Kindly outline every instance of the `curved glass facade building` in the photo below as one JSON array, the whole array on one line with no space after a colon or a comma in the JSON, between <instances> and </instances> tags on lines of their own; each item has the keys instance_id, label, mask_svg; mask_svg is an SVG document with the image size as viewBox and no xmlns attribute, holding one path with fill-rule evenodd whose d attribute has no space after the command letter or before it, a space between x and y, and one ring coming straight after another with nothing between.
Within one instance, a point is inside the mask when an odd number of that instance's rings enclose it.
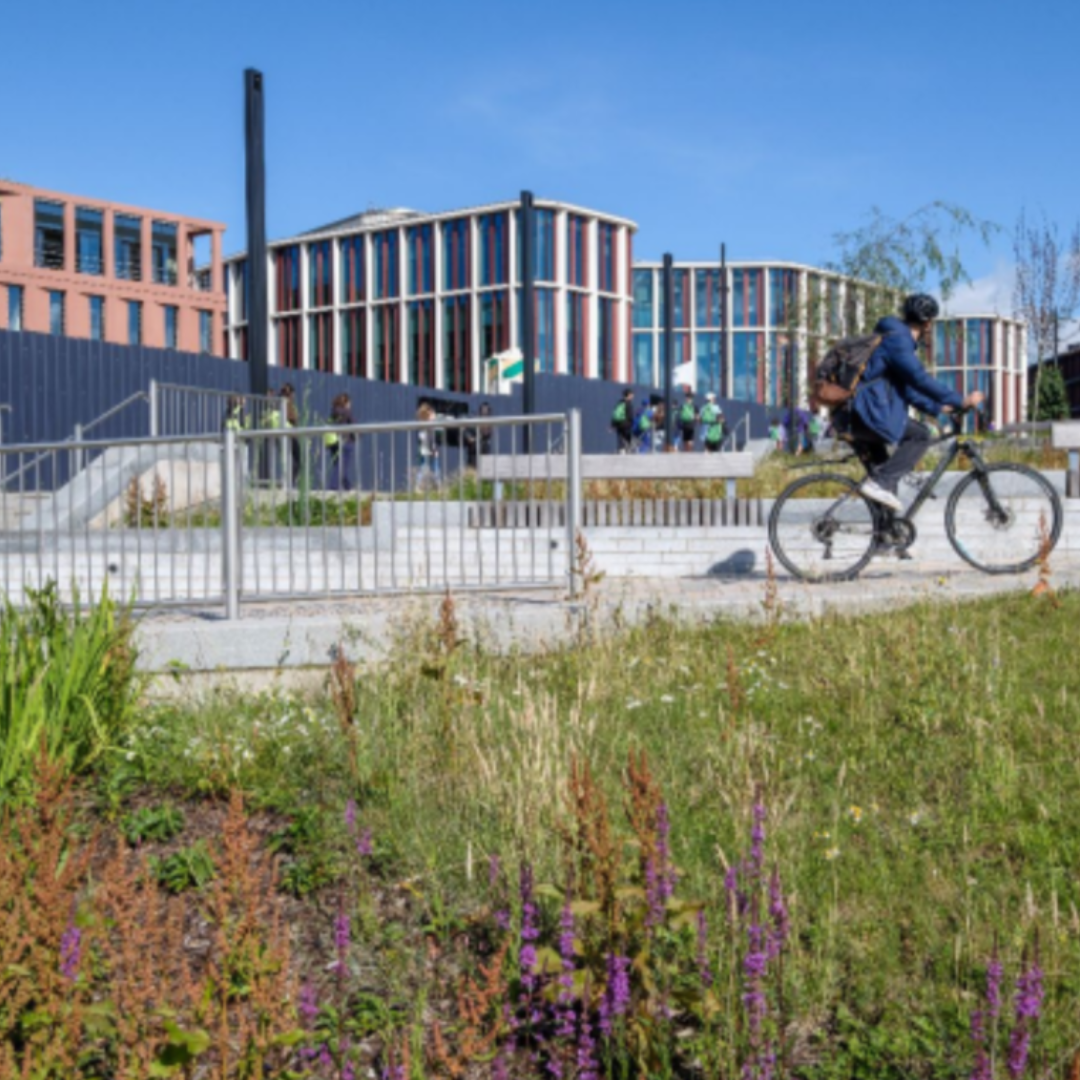
<instances>
[{"instance_id":1,"label":"curved glass facade building","mask_svg":"<svg viewBox=\"0 0 1080 1080\"><path fill-rule=\"evenodd\" d=\"M891 309L889 298L876 287L810 266L775 262L733 262L726 265L726 283L719 263L675 263L672 284L673 364L677 366L693 363L698 391L781 408L792 399L805 403L810 377L831 341L849 334L870 332L877 312ZM938 377L964 393L979 389L988 395L990 415L996 425L1022 421L1026 389L1026 334L1022 323L996 315L946 317L938 320L923 355L924 362ZM662 386L665 307L661 263L639 262L633 268L632 354L629 362L634 382Z\"/></svg>"},{"instance_id":2,"label":"curved glass facade building","mask_svg":"<svg viewBox=\"0 0 1080 1080\"><path fill-rule=\"evenodd\" d=\"M518 202L507 202L437 215L405 210L372 211L269 245L270 362L284 367L312 369L454 391L484 391L484 360L521 343L521 252ZM533 243L536 290L534 351L542 371L613 380L626 379L632 306L630 288L634 223L563 203L537 199ZM246 256L227 259L229 356L247 359Z\"/></svg>"}]
</instances>

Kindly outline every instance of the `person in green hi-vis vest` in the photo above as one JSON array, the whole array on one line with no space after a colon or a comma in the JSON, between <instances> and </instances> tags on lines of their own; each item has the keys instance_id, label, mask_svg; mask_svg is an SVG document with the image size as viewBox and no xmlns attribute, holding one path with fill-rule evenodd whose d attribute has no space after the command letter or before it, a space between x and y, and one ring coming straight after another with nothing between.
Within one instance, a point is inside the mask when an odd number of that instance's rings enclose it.
<instances>
[{"instance_id":1,"label":"person in green hi-vis vest","mask_svg":"<svg viewBox=\"0 0 1080 1080\"><path fill-rule=\"evenodd\" d=\"M706 394L706 403L700 414L700 420L704 430L705 452L719 452L724 436L724 416L722 411L716 403L716 394L711 392Z\"/></svg>"}]
</instances>

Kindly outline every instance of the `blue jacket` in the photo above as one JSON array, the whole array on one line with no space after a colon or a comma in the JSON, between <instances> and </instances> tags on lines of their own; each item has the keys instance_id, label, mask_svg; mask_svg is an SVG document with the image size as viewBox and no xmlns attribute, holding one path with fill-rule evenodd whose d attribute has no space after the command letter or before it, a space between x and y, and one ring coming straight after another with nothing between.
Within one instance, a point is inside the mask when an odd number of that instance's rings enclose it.
<instances>
[{"instance_id":1,"label":"blue jacket","mask_svg":"<svg viewBox=\"0 0 1080 1080\"><path fill-rule=\"evenodd\" d=\"M933 415L940 413L943 406L961 407L963 399L960 395L931 376L919 361L910 329L897 317L886 317L879 321L873 333L886 336L870 358L854 399L853 408L863 423L888 443L898 443L902 437L908 416L908 406Z\"/></svg>"}]
</instances>

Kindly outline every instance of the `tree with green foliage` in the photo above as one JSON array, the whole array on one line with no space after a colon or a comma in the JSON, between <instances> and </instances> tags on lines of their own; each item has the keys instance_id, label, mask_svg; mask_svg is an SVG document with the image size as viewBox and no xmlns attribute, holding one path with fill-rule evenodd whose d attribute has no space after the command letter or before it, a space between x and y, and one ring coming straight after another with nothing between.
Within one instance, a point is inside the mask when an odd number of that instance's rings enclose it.
<instances>
[{"instance_id":1,"label":"tree with green foliage","mask_svg":"<svg viewBox=\"0 0 1080 1080\"><path fill-rule=\"evenodd\" d=\"M988 243L999 227L956 204L940 200L925 204L903 218L890 216L877 207L871 209L868 222L861 227L833 235L839 256L828 265L831 270L877 287L866 290L861 321L864 327L872 327L881 316L895 313L899 296L914 292L938 292L946 301L957 285L970 280L960 254L961 242L974 234L984 245Z\"/></svg>"},{"instance_id":2,"label":"tree with green foliage","mask_svg":"<svg viewBox=\"0 0 1080 1080\"><path fill-rule=\"evenodd\" d=\"M1037 421L1049 421L1070 419L1070 408L1065 381L1060 368L1054 365L1045 365L1041 379L1037 379L1037 397L1035 402L1033 419Z\"/></svg>"}]
</instances>

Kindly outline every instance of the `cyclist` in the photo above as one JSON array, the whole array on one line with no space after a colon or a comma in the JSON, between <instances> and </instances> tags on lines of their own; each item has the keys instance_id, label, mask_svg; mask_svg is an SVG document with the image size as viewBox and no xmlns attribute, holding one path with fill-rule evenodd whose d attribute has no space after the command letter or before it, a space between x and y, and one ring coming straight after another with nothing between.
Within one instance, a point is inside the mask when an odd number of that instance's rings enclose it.
<instances>
[{"instance_id":1,"label":"cyclist","mask_svg":"<svg viewBox=\"0 0 1080 1080\"><path fill-rule=\"evenodd\" d=\"M916 354L917 343L929 334L930 325L941 309L933 296L915 293L904 300L900 318L891 316L879 320L874 332L884 338L869 359L854 398L833 416L838 433L851 442L870 474L860 489L866 497L897 512L903 510L897 492L900 480L914 468L928 448L931 433L925 425L909 418L909 406L931 415L979 405L985 398L978 390L964 397L931 376L923 367Z\"/></svg>"}]
</instances>

